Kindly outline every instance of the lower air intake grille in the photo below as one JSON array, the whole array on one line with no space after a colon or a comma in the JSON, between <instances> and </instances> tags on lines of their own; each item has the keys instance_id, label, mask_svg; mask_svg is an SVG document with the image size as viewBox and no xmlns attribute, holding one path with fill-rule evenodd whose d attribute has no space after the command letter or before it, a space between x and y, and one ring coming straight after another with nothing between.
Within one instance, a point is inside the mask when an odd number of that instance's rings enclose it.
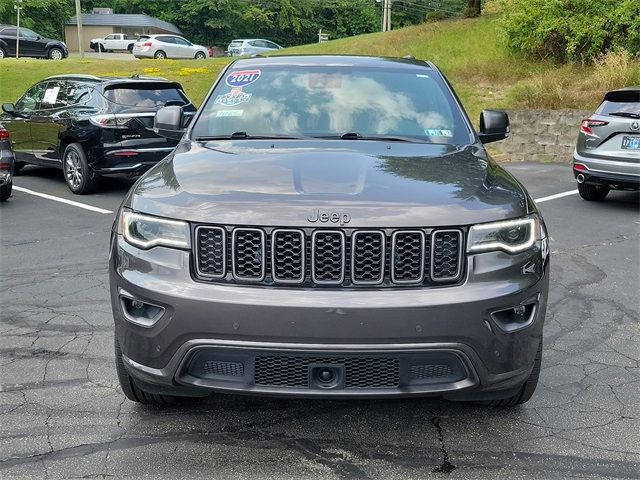
<instances>
[{"instance_id":1,"label":"lower air intake grille","mask_svg":"<svg viewBox=\"0 0 640 480\"><path fill-rule=\"evenodd\" d=\"M309 364L324 364L343 365L345 369L345 388L394 388L398 386L400 374L400 364L398 358L342 357L312 357L281 355L258 355L255 359L254 381L256 385L278 387L290 387L309 388Z\"/></svg>"},{"instance_id":2,"label":"lower air intake grille","mask_svg":"<svg viewBox=\"0 0 640 480\"><path fill-rule=\"evenodd\" d=\"M244 376L244 367L242 363L235 362L215 361L206 361L203 365L202 369L205 374L210 375L237 376Z\"/></svg>"},{"instance_id":3,"label":"lower air intake grille","mask_svg":"<svg viewBox=\"0 0 640 480\"><path fill-rule=\"evenodd\" d=\"M451 376L453 372L451 366L447 365L413 365L410 370L411 378L414 379L427 379L436 378L447 377Z\"/></svg>"}]
</instances>

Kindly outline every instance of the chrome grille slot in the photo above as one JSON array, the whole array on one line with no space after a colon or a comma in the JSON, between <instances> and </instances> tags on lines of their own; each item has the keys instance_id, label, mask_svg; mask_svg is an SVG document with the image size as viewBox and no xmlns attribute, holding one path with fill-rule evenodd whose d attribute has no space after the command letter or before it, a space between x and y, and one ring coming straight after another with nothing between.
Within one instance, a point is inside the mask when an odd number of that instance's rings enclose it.
<instances>
[{"instance_id":1,"label":"chrome grille slot","mask_svg":"<svg viewBox=\"0 0 640 480\"><path fill-rule=\"evenodd\" d=\"M368 284L373 285L381 283L384 278L385 256L385 236L383 232L377 231L357 231L352 235L351 250L351 278L353 283L363 285Z\"/></svg>"},{"instance_id":2,"label":"chrome grille slot","mask_svg":"<svg viewBox=\"0 0 640 480\"><path fill-rule=\"evenodd\" d=\"M317 230L313 232L311 253L312 259L312 267L311 271L313 282L319 284L340 284L344 281L345 275L345 236L342 231L332 230Z\"/></svg>"},{"instance_id":3,"label":"chrome grille slot","mask_svg":"<svg viewBox=\"0 0 640 480\"><path fill-rule=\"evenodd\" d=\"M419 230L404 230L394 232L392 236L391 265L391 274L392 282L397 284L418 283L422 282L424 278L424 263L425 241L425 234Z\"/></svg>"},{"instance_id":4,"label":"chrome grille slot","mask_svg":"<svg viewBox=\"0 0 640 480\"><path fill-rule=\"evenodd\" d=\"M252 281L262 281L265 276L265 251L266 247L265 243L265 235L262 230L253 228L235 228L232 234L233 262L233 275L236 279Z\"/></svg>"},{"instance_id":5,"label":"chrome grille slot","mask_svg":"<svg viewBox=\"0 0 640 480\"><path fill-rule=\"evenodd\" d=\"M457 280L460 276L462 260L461 261L462 233L460 230L437 230L432 233L432 242L431 277L433 281L440 282Z\"/></svg>"},{"instance_id":6,"label":"chrome grille slot","mask_svg":"<svg viewBox=\"0 0 640 480\"><path fill-rule=\"evenodd\" d=\"M273 231L272 238L271 273L274 281L281 283L303 283L305 275L305 239L304 232L299 230L287 229L278 229Z\"/></svg>"},{"instance_id":7,"label":"chrome grille slot","mask_svg":"<svg viewBox=\"0 0 640 480\"><path fill-rule=\"evenodd\" d=\"M201 226L196 228L196 236L197 240L196 244L197 266L198 274L210 278L221 278L225 276L226 272L226 230L219 227L207 227Z\"/></svg>"}]
</instances>

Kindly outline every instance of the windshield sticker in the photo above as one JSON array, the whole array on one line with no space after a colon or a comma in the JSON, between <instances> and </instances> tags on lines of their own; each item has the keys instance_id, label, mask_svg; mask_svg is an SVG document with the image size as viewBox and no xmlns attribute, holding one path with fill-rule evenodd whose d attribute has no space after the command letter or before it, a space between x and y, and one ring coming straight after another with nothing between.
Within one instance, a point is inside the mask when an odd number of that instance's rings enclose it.
<instances>
[{"instance_id":1,"label":"windshield sticker","mask_svg":"<svg viewBox=\"0 0 640 480\"><path fill-rule=\"evenodd\" d=\"M453 135L452 131L447 129L424 129L425 134L428 136L450 137L454 136Z\"/></svg>"},{"instance_id":2,"label":"windshield sticker","mask_svg":"<svg viewBox=\"0 0 640 480\"><path fill-rule=\"evenodd\" d=\"M253 94L243 92L241 88L234 88L229 92L225 94L218 95L214 101L214 104L218 104L223 106L230 107L240 105L240 104L249 102Z\"/></svg>"},{"instance_id":3,"label":"windshield sticker","mask_svg":"<svg viewBox=\"0 0 640 480\"><path fill-rule=\"evenodd\" d=\"M260 78L261 72L258 68L254 70L244 70L231 72L226 78L225 81L226 84L231 87L243 87L251 84L255 82Z\"/></svg>"},{"instance_id":4,"label":"windshield sticker","mask_svg":"<svg viewBox=\"0 0 640 480\"><path fill-rule=\"evenodd\" d=\"M240 117L242 116L244 111L242 110L221 110L217 111L215 116L218 117Z\"/></svg>"},{"instance_id":5,"label":"windshield sticker","mask_svg":"<svg viewBox=\"0 0 640 480\"><path fill-rule=\"evenodd\" d=\"M57 97L59 93L60 87L56 86L57 87L49 88L46 90L42 101L43 103L52 105L56 103Z\"/></svg>"}]
</instances>

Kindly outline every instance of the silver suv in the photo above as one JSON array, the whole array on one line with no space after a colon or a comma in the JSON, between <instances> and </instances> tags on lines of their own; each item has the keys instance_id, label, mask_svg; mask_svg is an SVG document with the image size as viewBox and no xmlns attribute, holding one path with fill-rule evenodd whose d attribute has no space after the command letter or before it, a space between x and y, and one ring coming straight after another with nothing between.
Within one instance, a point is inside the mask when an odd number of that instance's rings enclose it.
<instances>
[{"instance_id":1,"label":"silver suv","mask_svg":"<svg viewBox=\"0 0 640 480\"><path fill-rule=\"evenodd\" d=\"M611 189L636 190L640 187L640 86L634 86L608 92L594 114L582 121L573 160L573 170L578 186L579 193L585 200L596 201L603 201Z\"/></svg>"},{"instance_id":2,"label":"silver suv","mask_svg":"<svg viewBox=\"0 0 640 480\"><path fill-rule=\"evenodd\" d=\"M150 58L163 59L167 58L174 59L186 58L205 59L208 55L208 50L206 47L192 43L180 36L174 35L165 34L161 35L142 35L134 45L132 51L133 55L138 58Z\"/></svg>"},{"instance_id":3,"label":"silver suv","mask_svg":"<svg viewBox=\"0 0 640 480\"><path fill-rule=\"evenodd\" d=\"M279 45L271 41L263 39L235 39L228 45L227 54L229 56L255 55L260 53L278 50L284 48Z\"/></svg>"},{"instance_id":4,"label":"silver suv","mask_svg":"<svg viewBox=\"0 0 640 480\"><path fill-rule=\"evenodd\" d=\"M166 106L155 114L155 131L182 140L175 150L140 179L124 199L111 235L110 287L115 327L115 351L118 376L125 396L138 402L163 404L180 395L206 395L212 392L342 398L438 395L460 400L481 400L507 406L526 402L535 390L542 360L542 334L548 294L549 248L543 218L523 185L490 158L482 144L506 138L509 119L504 111L484 110L477 134L442 73L431 63L417 60L343 56L280 56L236 60L224 70L185 132L181 106Z\"/></svg>"}]
</instances>

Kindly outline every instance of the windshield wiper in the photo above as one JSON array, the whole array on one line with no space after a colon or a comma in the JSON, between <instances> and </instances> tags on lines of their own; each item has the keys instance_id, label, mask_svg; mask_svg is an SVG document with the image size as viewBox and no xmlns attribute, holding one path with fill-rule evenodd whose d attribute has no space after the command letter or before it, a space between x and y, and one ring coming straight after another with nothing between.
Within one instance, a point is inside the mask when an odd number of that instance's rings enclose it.
<instances>
[{"instance_id":1,"label":"windshield wiper","mask_svg":"<svg viewBox=\"0 0 640 480\"><path fill-rule=\"evenodd\" d=\"M204 141L223 140L246 139L305 139L310 137L281 134L255 135L250 135L243 131L238 131L228 135L200 136L195 138L195 141Z\"/></svg>"},{"instance_id":2,"label":"windshield wiper","mask_svg":"<svg viewBox=\"0 0 640 480\"><path fill-rule=\"evenodd\" d=\"M356 132L348 132L341 135L334 135L320 136L316 138L331 139L354 140L363 140L386 141L420 143L431 143L425 140L416 137L393 135L374 134L372 135L362 135Z\"/></svg>"},{"instance_id":3,"label":"windshield wiper","mask_svg":"<svg viewBox=\"0 0 640 480\"><path fill-rule=\"evenodd\" d=\"M635 118L640 119L640 113L628 112L622 111L617 112L610 113L607 115L613 116L617 116L631 118Z\"/></svg>"}]
</instances>

